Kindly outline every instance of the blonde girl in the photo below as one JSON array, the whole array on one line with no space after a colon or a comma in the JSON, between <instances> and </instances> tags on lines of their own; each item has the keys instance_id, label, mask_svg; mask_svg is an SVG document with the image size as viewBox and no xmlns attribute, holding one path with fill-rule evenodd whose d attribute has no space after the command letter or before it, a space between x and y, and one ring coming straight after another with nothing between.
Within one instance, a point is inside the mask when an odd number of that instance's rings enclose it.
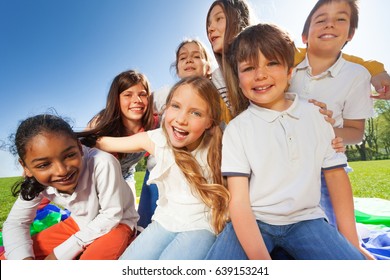
<instances>
[{"instance_id":1,"label":"blonde girl","mask_svg":"<svg viewBox=\"0 0 390 280\"><path fill-rule=\"evenodd\" d=\"M129 137L116 138L104 137L97 141L97 147L110 152L132 152L145 150L154 156L156 160L156 166L152 169L148 183L157 183L159 194L156 211L152 218L152 223L139 235L133 246L128 247L120 259L203 259L215 240L215 235L222 231L226 221L229 194L224 184L220 169L221 157L221 142L222 132L220 126L219 94L208 78L193 76L181 80L173 86L167 99L167 106L161 128Z\"/></svg>"}]
</instances>

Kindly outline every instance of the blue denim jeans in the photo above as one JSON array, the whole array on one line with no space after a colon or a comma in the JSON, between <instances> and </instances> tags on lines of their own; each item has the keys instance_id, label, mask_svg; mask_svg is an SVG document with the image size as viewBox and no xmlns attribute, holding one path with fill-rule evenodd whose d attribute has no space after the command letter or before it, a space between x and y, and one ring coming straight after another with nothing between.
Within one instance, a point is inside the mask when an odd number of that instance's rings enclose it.
<instances>
[{"instance_id":1,"label":"blue denim jeans","mask_svg":"<svg viewBox=\"0 0 390 280\"><path fill-rule=\"evenodd\" d=\"M119 259L138 260L203 260L215 240L215 235L211 232L207 230L199 230L180 232L172 232L165 230L158 222L154 221L145 228L141 233L130 245Z\"/></svg>"},{"instance_id":2,"label":"blue denim jeans","mask_svg":"<svg viewBox=\"0 0 390 280\"><path fill-rule=\"evenodd\" d=\"M338 232L336 228L330 225L323 219L316 219L301 222L289 225L278 226L268 224L258 221L257 222L268 251L271 252L276 248L281 248L294 259L301 260L364 260L365 258L361 253ZM222 233L218 235L216 240L205 259L247 259L246 255L239 242L234 231L232 224L228 223Z\"/></svg>"},{"instance_id":3,"label":"blue denim jeans","mask_svg":"<svg viewBox=\"0 0 390 280\"><path fill-rule=\"evenodd\" d=\"M158 198L158 189L156 184L153 184L149 185L146 183L149 178L149 170L146 170L139 202L138 209L138 213L140 217L138 222L137 224L143 228L145 228L151 223L151 219L153 215L156 208L156 202Z\"/></svg>"}]
</instances>

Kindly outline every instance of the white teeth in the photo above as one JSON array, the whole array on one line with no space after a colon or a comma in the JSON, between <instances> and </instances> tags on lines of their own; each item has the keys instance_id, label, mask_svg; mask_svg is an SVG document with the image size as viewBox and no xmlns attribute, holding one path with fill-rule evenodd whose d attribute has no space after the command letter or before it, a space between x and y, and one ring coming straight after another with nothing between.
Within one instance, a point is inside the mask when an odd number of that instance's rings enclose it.
<instances>
[{"instance_id":1,"label":"white teeth","mask_svg":"<svg viewBox=\"0 0 390 280\"><path fill-rule=\"evenodd\" d=\"M178 129L179 128L173 127L174 130L180 133L186 133L186 131Z\"/></svg>"},{"instance_id":2,"label":"white teeth","mask_svg":"<svg viewBox=\"0 0 390 280\"><path fill-rule=\"evenodd\" d=\"M323 35L319 38L325 38L326 39L333 38L337 37L335 35L325 34L327 35Z\"/></svg>"},{"instance_id":3,"label":"white teeth","mask_svg":"<svg viewBox=\"0 0 390 280\"><path fill-rule=\"evenodd\" d=\"M68 177L61 179L55 181L57 182L63 182L67 181L72 177L74 173L71 173L71 174L67 176Z\"/></svg>"},{"instance_id":4,"label":"white teeth","mask_svg":"<svg viewBox=\"0 0 390 280\"><path fill-rule=\"evenodd\" d=\"M271 86L266 86L262 87L257 87L253 89L258 90L261 91L259 90L264 90L270 87Z\"/></svg>"}]
</instances>

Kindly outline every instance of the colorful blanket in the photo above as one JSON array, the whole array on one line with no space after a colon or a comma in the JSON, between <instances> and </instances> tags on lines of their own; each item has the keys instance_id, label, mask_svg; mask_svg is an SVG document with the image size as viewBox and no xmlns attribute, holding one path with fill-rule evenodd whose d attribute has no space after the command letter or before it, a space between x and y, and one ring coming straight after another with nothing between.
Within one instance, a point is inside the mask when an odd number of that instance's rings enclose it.
<instances>
[{"instance_id":1,"label":"colorful blanket","mask_svg":"<svg viewBox=\"0 0 390 280\"><path fill-rule=\"evenodd\" d=\"M356 221L359 235L362 241L363 246L375 256L379 260L390 260L390 201L377 198L354 198L355 212Z\"/></svg>"},{"instance_id":2,"label":"colorful blanket","mask_svg":"<svg viewBox=\"0 0 390 280\"><path fill-rule=\"evenodd\" d=\"M363 246L375 256L379 260L390 260L390 200L386 200L377 198L354 198L355 210L355 214L359 236L361 238ZM70 213L68 210L63 210L52 204L49 204L43 208L37 211L36 217L30 229L31 236L69 217ZM0 253L4 250L1 232L0 233Z\"/></svg>"}]
</instances>

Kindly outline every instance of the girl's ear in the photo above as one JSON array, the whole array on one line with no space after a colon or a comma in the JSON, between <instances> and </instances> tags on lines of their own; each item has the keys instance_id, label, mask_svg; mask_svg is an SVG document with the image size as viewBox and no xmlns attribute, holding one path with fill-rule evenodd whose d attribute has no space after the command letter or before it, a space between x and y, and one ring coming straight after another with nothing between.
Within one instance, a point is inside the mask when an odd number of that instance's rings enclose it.
<instances>
[{"instance_id":1,"label":"girl's ear","mask_svg":"<svg viewBox=\"0 0 390 280\"><path fill-rule=\"evenodd\" d=\"M207 67L206 73L206 77L211 77L212 73L211 67L210 63L207 63L206 67Z\"/></svg>"},{"instance_id":2,"label":"girl's ear","mask_svg":"<svg viewBox=\"0 0 390 280\"><path fill-rule=\"evenodd\" d=\"M287 72L289 82L292 76L293 69L292 66L289 70L288 68L288 74Z\"/></svg>"},{"instance_id":3,"label":"girl's ear","mask_svg":"<svg viewBox=\"0 0 390 280\"><path fill-rule=\"evenodd\" d=\"M213 121L210 117L208 125L206 126L207 128L205 129L210 129L211 128L213 124Z\"/></svg>"},{"instance_id":4,"label":"girl's ear","mask_svg":"<svg viewBox=\"0 0 390 280\"><path fill-rule=\"evenodd\" d=\"M302 35L302 40L303 44L307 45L306 44L308 43L308 39L306 35Z\"/></svg>"},{"instance_id":5,"label":"girl's ear","mask_svg":"<svg viewBox=\"0 0 390 280\"><path fill-rule=\"evenodd\" d=\"M81 154L81 156L85 155L83 153L82 145L80 140L78 140L78 147Z\"/></svg>"},{"instance_id":6,"label":"girl's ear","mask_svg":"<svg viewBox=\"0 0 390 280\"><path fill-rule=\"evenodd\" d=\"M23 169L23 174L24 172L23 176L32 177L33 177L32 173L31 172L21 159L19 158L18 160Z\"/></svg>"}]
</instances>

